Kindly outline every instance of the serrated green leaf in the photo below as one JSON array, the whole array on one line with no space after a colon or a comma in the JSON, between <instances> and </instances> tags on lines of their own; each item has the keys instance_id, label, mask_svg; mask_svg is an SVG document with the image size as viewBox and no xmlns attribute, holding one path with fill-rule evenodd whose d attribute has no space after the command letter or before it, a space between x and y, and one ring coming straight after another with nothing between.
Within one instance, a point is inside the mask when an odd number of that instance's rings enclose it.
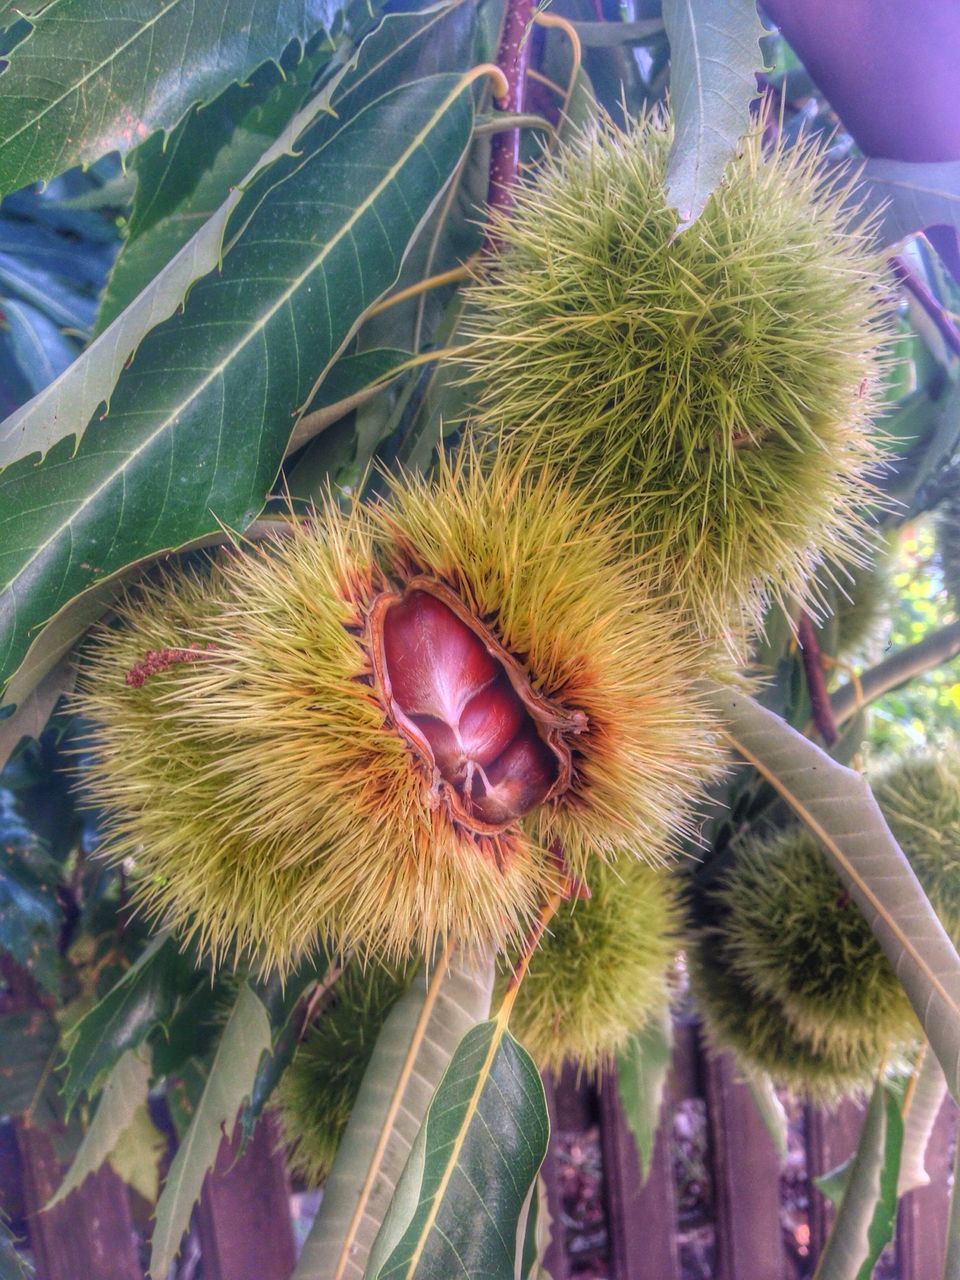
<instances>
[{"instance_id":1,"label":"serrated green leaf","mask_svg":"<svg viewBox=\"0 0 960 1280\"><path fill-rule=\"evenodd\" d=\"M960 958L924 893L908 861L890 831L863 776L838 763L779 718L749 698L726 687L708 685L709 694L725 726L725 734L734 750L758 770L820 841L835 870L862 911L897 974L942 1067L952 1094L960 1097Z\"/></svg>"},{"instance_id":2,"label":"serrated green leaf","mask_svg":"<svg viewBox=\"0 0 960 1280\"><path fill-rule=\"evenodd\" d=\"M498 1019L483 1023L467 1033L446 1070L408 1160L370 1258L369 1274L377 1280L448 1280L453 1275L509 1277L514 1274L518 1252L522 1246L521 1217L547 1148L549 1125L542 1083L532 1059Z\"/></svg>"},{"instance_id":3,"label":"serrated green leaf","mask_svg":"<svg viewBox=\"0 0 960 1280\"><path fill-rule=\"evenodd\" d=\"M469 1029L488 1016L494 974L492 961L471 965L463 957L454 958L434 988L422 972L391 1012L380 1035L324 1190L323 1199L294 1275L295 1280L363 1280L370 1250L436 1088L456 1048ZM367 1176L374 1176L368 1199L354 1222ZM405 1076L400 1106L391 1118L391 1102ZM381 1158L373 1168L374 1155L382 1139L384 1144Z\"/></svg>"},{"instance_id":4,"label":"serrated green leaf","mask_svg":"<svg viewBox=\"0 0 960 1280\"><path fill-rule=\"evenodd\" d=\"M321 120L306 137L296 165L278 185L246 192L238 205L222 270L197 282L183 310L151 332L115 389L108 414L88 428L76 453L62 440L40 465L24 459L0 476L0 570L6 585L0 600L0 675L9 680L28 649L30 636L75 594L133 561L217 531L220 525L243 529L261 509L299 413L367 309L396 280L407 245L461 160L472 129L472 89L459 78L443 74L385 94L345 125Z\"/></svg>"},{"instance_id":5,"label":"serrated green leaf","mask_svg":"<svg viewBox=\"0 0 960 1280\"><path fill-rule=\"evenodd\" d=\"M864 162L861 170L862 184L856 188L853 199L868 211L877 213L880 238L883 244L891 244L919 230L936 225L949 225L960 231L960 161L918 162L871 158Z\"/></svg>"},{"instance_id":6,"label":"serrated green leaf","mask_svg":"<svg viewBox=\"0 0 960 1280\"><path fill-rule=\"evenodd\" d=\"M672 1022L668 1009L662 1015L651 1019L642 1030L633 1035L623 1050L617 1054L617 1085L624 1114L636 1144L642 1180L646 1180L649 1173L664 1091L669 1070L672 1048Z\"/></svg>"},{"instance_id":7,"label":"serrated green leaf","mask_svg":"<svg viewBox=\"0 0 960 1280\"><path fill-rule=\"evenodd\" d=\"M270 1028L266 1008L245 982L224 1028L197 1110L173 1160L156 1208L149 1272L155 1280L166 1277L179 1251L183 1235L188 1228L193 1207L200 1195L206 1174L215 1162L222 1138L231 1133L241 1107L250 1094L262 1054L270 1052Z\"/></svg>"},{"instance_id":8,"label":"serrated green leaf","mask_svg":"<svg viewBox=\"0 0 960 1280\"><path fill-rule=\"evenodd\" d=\"M665 182L669 201L678 211L681 231L699 217L712 191L719 185L726 167L749 124L749 104L757 96L756 75L762 65L759 42L764 31L757 14L756 0L664 0L663 17L671 52L671 104L675 122L675 136L668 160Z\"/></svg>"},{"instance_id":9,"label":"serrated green leaf","mask_svg":"<svg viewBox=\"0 0 960 1280\"><path fill-rule=\"evenodd\" d=\"M64 1099L69 1112L84 1093L92 1095L101 1077L110 1071L124 1053L139 1046L158 1023L170 1016L179 997L196 984L196 977L189 963L170 936L161 935L154 939L135 963L103 999L69 1030L65 1038L67 1048Z\"/></svg>"},{"instance_id":10,"label":"serrated green leaf","mask_svg":"<svg viewBox=\"0 0 960 1280\"><path fill-rule=\"evenodd\" d=\"M101 333L167 264L243 180L302 105L314 75L334 56L332 44L297 61L284 57L284 73L272 63L260 68L248 84L231 86L210 105L193 109L167 139L158 133L131 154L128 167L137 184L125 240L113 268L97 314L96 331Z\"/></svg>"},{"instance_id":11,"label":"serrated green leaf","mask_svg":"<svg viewBox=\"0 0 960 1280\"><path fill-rule=\"evenodd\" d=\"M0 192L7 193L36 180L45 181L78 164L86 165L111 151L126 153L156 131L172 129L195 102L209 102L233 81L243 81L260 63L277 58L292 38L305 43L315 32L331 24L338 10L330 0L224 0L216 6L194 0L59 0L34 19L32 33L14 49L0 80Z\"/></svg>"},{"instance_id":12,"label":"serrated green leaf","mask_svg":"<svg viewBox=\"0 0 960 1280\"><path fill-rule=\"evenodd\" d=\"M370 100L374 85L399 84L418 61L414 53L426 45L439 50L447 47L448 23L463 3L454 1L424 14L390 14L362 44L353 64L340 67L264 153L250 172L143 292L57 380L0 424L0 469L32 454L44 455L58 440L72 436L78 445L88 425L109 398L122 370L147 333L175 312L194 281L218 268L225 225L243 190L253 182L258 172L298 149L300 138L318 116L330 111L333 103L342 122Z\"/></svg>"},{"instance_id":13,"label":"serrated green leaf","mask_svg":"<svg viewBox=\"0 0 960 1280\"><path fill-rule=\"evenodd\" d=\"M879 1082L871 1098L857 1150L851 1166L838 1213L815 1272L814 1280L869 1280L880 1255L893 1236L897 1203L897 1186L903 1131L898 1097Z\"/></svg>"},{"instance_id":14,"label":"serrated green leaf","mask_svg":"<svg viewBox=\"0 0 960 1280\"><path fill-rule=\"evenodd\" d=\"M137 1112L147 1103L151 1071L149 1057L140 1050L129 1050L118 1059L105 1082L96 1112L67 1173L60 1186L45 1208L51 1209L77 1188L109 1158L126 1130L133 1124Z\"/></svg>"}]
</instances>

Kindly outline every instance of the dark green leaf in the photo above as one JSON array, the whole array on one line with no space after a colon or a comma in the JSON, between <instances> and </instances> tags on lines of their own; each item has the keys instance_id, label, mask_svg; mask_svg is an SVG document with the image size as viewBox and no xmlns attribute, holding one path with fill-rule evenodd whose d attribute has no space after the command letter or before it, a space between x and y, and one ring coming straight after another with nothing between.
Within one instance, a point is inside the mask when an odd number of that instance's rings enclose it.
<instances>
[{"instance_id":1,"label":"dark green leaf","mask_svg":"<svg viewBox=\"0 0 960 1280\"><path fill-rule=\"evenodd\" d=\"M472 91L454 76L436 76L380 97L346 125L324 118L310 130L284 179L267 187L254 183L235 208L223 269L197 282L183 311L153 330L118 383L108 413L88 428L76 453L65 439L38 465L28 458L0 476L0 567L6 587L0 600L0 675L9 680L27 651L32 632L85 587L143 557L229 527L244 529L267 497L300 409L350 336L361 314L395 281L408 243L460 162L472 129Z\"/></svg>"},{"instance_id":2,"label":"dark green leaf","mask_svg":"<svg viewBox=\"0 0 960 1280\"><path fill-rule=\"evenodd\" d=\"M138 1047L157 1024L170 1016L180 995L194 985L196 978L190 965L172 938L160 936L151 943L139 959L104 998L67 1033L66 1081L64 1091L66 1105L69 1111L84 1093L91 1095L95 1092L99 1081L126 1051Z\"/></svg>"},{"instance_id":3,"label":"dark green leaf","mask_svg":"<svg viewBox=\"0 0 960 1280\"><path fill-rule=\"evenodd\" d=\"M296 1050L302 1028L306 994L312 990L322 975L307 968L281 984L276 978L262 987L255 984L254 988L267 1011L271 1033L271 1050L260 1062L251 1091L249 1104L244 1110L240 1130L245 1144L252 1136L256 1123Z\"/></svg>"},{"instance_id":4,"label":"dark green leaf","mask_svg":"<svg viewBox=\"0 0 960 1280\"><path fill-rule=\"evenodd\" d=\"M256 162L253 168L151 283L117 319L56 381L5 420L0 429L0 469L34 453L44 455L59 440L72 435L78 445L90 421L96 421L124 368L148 332L176 311L195 280L219 268L224 229L230 212L240 200L242 191L260 170L301 149L301 139L312 122L333 109L342 125L384 88L421 78L420 62L441 70L466 69L474 60L464 56L459 31L463 14L474 15L474 9L458 0L423 13L389 15L363 43L353 64L340 66ZM167 228L158 228L158 236L167 235Z\"/></svg>"},{"instance_id":5,"label":"dark green leaf","mask_svg":"<svg viewBox=\"0 0 960 1280\"><path fill-rule=\"evenodd\" d=\"M299 108L316 73L332 57L332 46L327 45L298 61L284 58L284 75L273 63L259 69L248 85L233 85L208 106L194 109L168 138L156 134L132 154L128 167L138 181L125 242L115 264L97 316L97 331L102 331L162 269L242 181Z\"/></svg>"},{"instance_id":6,"label":"dark green leaf","mask_svg":"<svg viewBox=\"0 0 960 1280\"><path fill-rule=\"evenodd\" d=\"M669 201L678 211L681 229L696 220L713 190L717 187L740 139L749 126L749 104L757 94L756 75L762 63L758 41L763 34L755 0L664 0L663 16L671 51L671 105L677 127L668 162L666 181Z\"/></svg>"},{"instance_id":7,"label":"dark green leaf","mask_svg":"<svg viewBox=\"0 0 960 1280\"><path fill-rule=\"evenodd\" d=\"M307 1238L293 1280L364 1280L372 1246L444 1071L467 1031L488 1015L494 976L493 958L454 956L434 987L423 970L390 1012L377 1041L329 1176L325 1182L323 1200ZM395 1110L392 1104L396 1095L400 1104Z\"/></svg>"},{"instance_id":8,"label":"dark green leaf","mask_svg":"<svg viewBox=\"0 0 960 1280\"><path fill-rule=\"evenodd\" d=\"M448 1280L454 1276L510 1278L515 1273L519 1222L548 1144L549 1126L541 1079L529 1055L496 1020L472 1028L461 1042L437 1090L371 1254L370 1275L380 1279Z\"/></svg>"},{"instance_id":9,"label":"dark green leaf","mask_svg":"<svg viewBox=\"0 0 960 1280\"><path fill-rule=\"evenodd\" d=\"M222 0L217 5L190 0L58 0L34 20L32 33L14 49L0 81L0 192L6 193L37 180L45 181L77 164L88 164L110 151L128 152L157 130L171 130L195 102L208 102L232 82L244 80L261 62L279 58L286 45L295 38L304 42L334 19L338 7L329 0Z\"/></svg>"}]
</instances>

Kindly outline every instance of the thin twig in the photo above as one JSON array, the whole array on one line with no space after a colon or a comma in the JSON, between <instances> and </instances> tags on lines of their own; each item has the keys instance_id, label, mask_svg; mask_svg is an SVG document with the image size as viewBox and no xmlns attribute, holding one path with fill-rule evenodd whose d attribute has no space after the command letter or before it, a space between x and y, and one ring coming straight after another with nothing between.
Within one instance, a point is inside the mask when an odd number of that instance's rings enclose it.
<instances>
[{"instance_id":1,"label":"thin twig","mask_svg":"<svg viewBox=\"0 0 960 1280\"><path fill-rule=\"evenodd\" d=\"M860 675L861 698L852 683L844 685L830 699L835 724L842 725L854 715L860 706L870 702L897 688L916 676L950 661L960 653L960 621L939 628L920 641L904 648Z\"/></svg>"},{"instance_id":2,"label":"thin twig","mask_svg":"<svg viewBox=\"0 0 960 1280\"><path fill-rule=\"evenodd\" d=\"M798 637L814 723L821 737L828 748L836 743L838 736L837 727L827 689L820 649L809 613L802 612L798 621Z\"/></svg>"}]
</instances>

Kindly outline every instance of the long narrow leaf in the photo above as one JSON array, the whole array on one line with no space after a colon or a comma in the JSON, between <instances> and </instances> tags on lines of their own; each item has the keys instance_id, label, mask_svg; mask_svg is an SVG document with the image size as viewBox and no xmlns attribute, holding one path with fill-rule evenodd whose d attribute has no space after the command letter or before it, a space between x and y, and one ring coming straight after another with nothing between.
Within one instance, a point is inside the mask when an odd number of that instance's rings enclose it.
<instances>
[{"instance_id":1,"label":"long narrow leaf","mask_svg":"<svg viewBox=\"0 0 960 1280\"><path fill-rule=\"evenodd\" d=\"M0 476L0 572L5 585L0 600L0 678L9 679L27 652L32 634L75 594L139 559L212 533L222 524L243 529L258 512L269 492L299 411L347 341L363 313L396 280L406 248L462 158L472 130L472 92L468 82L443 74L394 91L377 100L342 128L319 123L319 137L308 136L293 172L266 192L246 192L237 209L238 225L221 270L197 283L183 310L152 332L115 388L108 414L89 427L75 454L64 441L38 466L25 459Z\"/></svg>"},{"instance_id":2,"label":"long narrow leaf","mask_svg":"<svg viewBox=\"0 0 960 1280\"><path fill-rule=\"evenodd\" d=\"M542 1083L532 1059L507 1030L504 1018L500 1017L473 1028L460 1044L435 1095L372 1252L368 1270L371 1280L443 1280L456 1275L509 1277L523 1245L523 1213L548 1145L549 1125Z\"/></svg>"},{"instance_id":3,"label":"long narrow leaf","mask_svg":"<svg viewBox=\"0 0 960 1280\"><path fill-rule=\"evenodd\" d=\"M175 1259L208 1170L213 1166L224 1134L229 1134L242 1104L250 1095L262 1055L271 1051L271 1037L269 1020L263 1004L244 982L221 1036L197 1110L173 1160L157 1205L149 1271L152 1280L163 1280Z\"/></svg>"},{"instance_id":4,"label":"long narrow leaf","mask_svg":"<svg viewBox=\"0 0 960 1280\"><path fill-rule=\"evenodd\" d=\"M820 841L840 877L859 906L900 979L942 1068L953 1096L960 1097L960 959L907 860L890 831L863 776L835 762L816 745L753 700L724 686L708 686L732 747L764 776Z\"/></svg>"},{"instance_id":5,"label":"long narrow leaf","mask_svg":"<svg viewBox=\"0 0 960 1280\"><path fill-rule=\"evenodd\" d=\"M195 102L209 101L230 83L244 80L260 63L278 58L292 38L303 41L331 24L339 6L331 0L221 0L217 5L190 0L117 0L91 5L90 0L59 0L33 19L33 31L8 55L9 65L0 78L0 194L37 180L45 181L78 164L88 164L110 151L127 152L155 131L171 129Z\"/></svg>"},{"instance_id":6,"label":"long narrow leaf","mask_svg":"<svg viewBox=\"0 0 960 1280\"><path fill-rule=\"evenodd\" d=\"M814 1280L869 1280L880 1254L892 1238L896 1216L897 1186L903 1132L899 1099L882 1084L878 1082L871 1099L861 1136L837 1216L816 1270Z\"/></svg>"},{"instance_id":7,"label":"long narrow leaf","mask_svg":"<svg viewBox=\"0 0 960 1280\"><path fill-rule=\"evenodd\" d=\"M294 1280L363 1280L370 1250L441 1076L465 1033L488 1015L493 979L493 961L475 965L456 957L443 972L435 971L431 982L422 974L392 1011L380 1035L330 1175L325 1184L323 1200L294 1275Z\"/></svg>"},{"instance_id":8,"label":"long narrow leaf","mask_svg":"<svg viewBox=\"0 0 960 1280\"><path fill-rule=\"evenodd\" d=\"M389 14L361 46L353 65L344 65L294 118L235 188L225 193L223 203L139 296L58 379L27 404L9 416L0 427L0 469L32 454L44 455L58 440L72 436L78 445L85 429L109 398L124 367L149 331L173 314L195 281L218 268L224 229L232 211L257 174L298 149L301 137L316 118L334 109L342 124L371 101L371 85L401 85L412 52L436 35L446 32L446 22L463 0L454 0L425 14Z\"/></svg>"},{"instance_id":9,"label":"long narrow leaf","mask_svg":"<svg viewBox=\"0 0 960 1280\"><path fill-rule=\"evenodd\" d=\"M78 1187L109 1158L126 1130L133 1124L138 1111L146 1105L151 1071L149 1057L142 1049L128 1051L117 1061L104 1086L97 1110L76 1154L65 1178L46 1208L52 1208Z\"/></svg>"}]
</instances>

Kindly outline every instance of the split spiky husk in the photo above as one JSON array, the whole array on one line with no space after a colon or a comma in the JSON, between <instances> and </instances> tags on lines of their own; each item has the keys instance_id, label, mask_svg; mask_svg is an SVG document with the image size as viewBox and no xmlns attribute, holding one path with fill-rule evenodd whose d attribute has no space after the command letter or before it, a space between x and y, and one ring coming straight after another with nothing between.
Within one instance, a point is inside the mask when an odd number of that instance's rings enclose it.
<instances>
[{"instance_id":1,"label":"split spiky husk","mask_svg":"<svg viewBox=\"0 0 960 1280\"><path fill-rule=\"evenodd\" d=\"M715 1041L735 1049L746 1063L767 1071L780 1083L825 1099L863 1088L882 1061L908 1048L921 1034L908 999L861 912L844 889L812 834L795 826L768 838L747 837L734 845L730 867L708 896L712 923L694 930L689 950L694 991ZM873 782L874 793L885 817L949 934L960 941L960 752L953 748L936 754L911 756L892 765Z\"/></svg>"},{"instance_id":2,"label":"split spiky husk","mask_svg":"<svg viewBox=\"0 0 960 1280\"><path fill-rule=\"evenodd\" d=\"M582 135L519 190L509 215L493 213L498 248L468 292L465 359L478 385L478 422L506 431L511 447L581 476L598 476L612 501L623 504L637 551L649 555L690 619L708 635L725 636L740 618L758 626L767 599L805 598L819 558L856 559L865 538L863 508L876 497L867 478L879 461L873 428L884 343L884 274L868 227L850 228L849 184L825 176L823 150L813 145L764 151L759 134L747 138L695 225L680 235L663 188L671 135L658 116L648 116L625 134L610 123Z\"/></svg>"},{"instance_id":3,"label":"split spiky husk","mask_svg":"<svg viewBox=\"0 0 960 1280\"><path fill-rule=\"evenodd\" d=\"M223 555L204 578L177 571L131 595L119 609L121 627L103 630L84 666L78 707L93 722L88 780L92 797L112 815L108 847L114 859L134 858L138 904L216 957L246 952L265 970L284 970L322 943L397 960L450 937L466 947L500 945L521 935L557 868L547 849L558 838L573 869L623 849L654 860L684 824L687 807L714 755L709 722L690 684L697 652L673 636L673 627L625 564L616 525L579 488L547 472L525 473L505 456L484 469L467 449L432 480L406 478L380 503L343 512L332 502L270 544ZM439 774L401 725L376 672L374 619L384 603L416 578L441 590L510 663L513 679L561 736L569 773L560 792L486 835L454 818ZM433 679L431 636L420 636L401 660L413 662L415 678ZM170 648L192 659L158 664L144 655ZM448 609L453 638L481 644ZM463 675L455 646L449 676L454 686ZM148 674L131 688L131 671Z\"/></svg>"},{"instance_id":4,"label":"split spiky husk","mask_svg":"<svg viewBox=\"0 0 960 1280\"><path fill-rule=\"evenodd\" d=\"M396 969L362 965L354 960L348 964L336 982L334 999L309 1029L282 1078L277 1094L278 1113L290 1171L300 1177L308 1188L320 1186L330 1170L379 1035L391 1010L410 985L415 967Z\"/></svg>"},{"instance_id":5,"label":"split spiky husk","mask_svg":"<svg viewBox=\"0 0 960 1280\"><path fill-rule=\"evenodd\" d=\"M652 867L624 857L613 864L598 863L589 874L590 898L563 903L528 965L511 1016L511 1029L542 1068L559 1071L566 1062L594 1073L610 1062L633 1034L664 1009L669 1000L668 969L676 954L676 900L671 878L665 869Z\"/></svg>"}]
</instances>

